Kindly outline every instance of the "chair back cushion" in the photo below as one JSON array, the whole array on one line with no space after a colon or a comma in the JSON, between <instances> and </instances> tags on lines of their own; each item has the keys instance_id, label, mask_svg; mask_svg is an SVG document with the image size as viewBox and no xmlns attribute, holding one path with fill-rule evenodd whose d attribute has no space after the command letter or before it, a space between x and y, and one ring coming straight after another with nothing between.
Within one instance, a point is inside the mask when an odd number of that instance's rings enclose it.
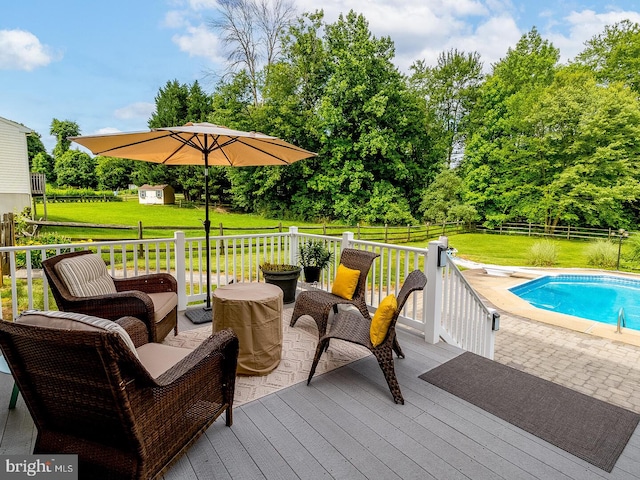
<instances>
[{"instance_id":1,"label":"chair back cushion","mask_svg":"<svg viewBox=\"0 0 640 480\"><path fill-rule=\"evenodd\" d=\"M80 297L89 297L114 293L117 291L113 279L108 273L106 266L102 258L96 254L88 254L62 259L55 266L56 271L62 281L73 296Z\"/></svg>"},{"instance_id":2,"label":"chair back cushion","mask_svg":"<svg viewBox=\"0 0 640 480\"><path fill-rule=\"evenodd\" d=\"M390 294L381 301L375 313L370 326L370 339L373 346L376 347L382 343L386 336L390 325L398 306L396 297L392 294Z\"/></svg>"},{"instance_id":3,"label":"chair back cushion","mask_svg":"<svg viewBox=\"0 0 640 480\"><path fill-rule=\"evenodd\" d=\"M353 295L357 287L360 274L360 270L351 269L341 264L339 264L334 282L332 288L332 293L348 300L353 300Z\"/></svg>"},{"instance_id":4,"label":"chair back cushion","mask_svg":"<svg viewBox=\"0 0 640 480\"><path fill-rule=\"evenodd\" d=\"M117 333L131 350L138 357L135 345L126 330L116 323L106 319L77 313L53 311L27 311L20 315L15 321L18 323L56 329L67 330L98 331L107 331Z\"/></svg>"}]
</instances>

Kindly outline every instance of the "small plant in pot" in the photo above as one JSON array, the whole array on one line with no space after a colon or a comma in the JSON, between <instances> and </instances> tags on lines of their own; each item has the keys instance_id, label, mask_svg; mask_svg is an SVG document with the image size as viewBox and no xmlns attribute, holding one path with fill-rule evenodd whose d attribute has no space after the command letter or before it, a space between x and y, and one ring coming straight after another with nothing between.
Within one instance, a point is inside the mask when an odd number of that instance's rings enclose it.
<instances>
[{"instance_id":1,"label":"small plant in pot","mask_svg":"<svg viewBox=\"0 0 640 480\"><path fill-rule=\"evenodd\" d=\"M298 256L299 264L303 267L305 280L308 283L313 283L319 281L321 271L329 265L333 260L333 253L327 248L323 242L310 240L299 247L299 252Z\"/></svg>"},{"instance_id":2,"label":"small plant in pot","mask_svg":"<svg viewBox=\"0 0 640 480\"><path fill-rule=\"evenodd\" d=\"M283 292L283 304L291 303L295 301L295 297L297 286L297 282L302 268L296 265L264 263L260 264L260 269L262 272L265 282L279 286Z\"/></svg>"}]
</instances>

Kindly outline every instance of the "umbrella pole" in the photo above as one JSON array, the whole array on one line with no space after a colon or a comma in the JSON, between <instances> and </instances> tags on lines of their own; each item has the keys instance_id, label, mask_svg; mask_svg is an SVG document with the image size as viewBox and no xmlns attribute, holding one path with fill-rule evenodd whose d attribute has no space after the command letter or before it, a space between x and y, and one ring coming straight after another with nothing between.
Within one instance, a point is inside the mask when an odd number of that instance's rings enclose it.
<instances>
[{"instance_id":1,"label":"umbrella pole","mask_svg":"<svg viewBox=\"0 0 640 480\"><path fill-rule=\"evenodd\" d=\"M210 231L209 208L209 192L208 190L209 178L208 153L205 142L204 160L205 168L205 219L204 223L205 237L206 265L206 303L205 310L211 310L211 303L210 294L211 290L210 259ZM206 136L205 141L206 143Z\"/></svg>"}]
</instances>

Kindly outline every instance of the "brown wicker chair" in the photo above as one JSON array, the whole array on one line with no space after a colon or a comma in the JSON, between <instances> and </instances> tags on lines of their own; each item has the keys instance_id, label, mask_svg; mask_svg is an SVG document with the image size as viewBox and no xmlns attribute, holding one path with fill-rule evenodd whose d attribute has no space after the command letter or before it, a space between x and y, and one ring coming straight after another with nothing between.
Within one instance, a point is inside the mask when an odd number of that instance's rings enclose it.
<instances>
[{"instance_id":1,"label":"brown wicker chair","mask_svg":"<svg viewBox=\"0 0 640 480\"><path fill-rule=\"evenodd\" d=\"M158 273L125 278L110 278L105 264L103 273L114 283L116 292L89 296L76 296L70 292L69 287L59 272L59 263L93 253L85 250L56 255L41 262L59 310L64 311L81 313L111 320L115 320L124 316L132 316L141 320L147 325L150 341L161 342L173 330L176 336L178 332L177 323L177 283L174 277L166 273ZM169 291L174 295L166 295Z\"/></svg>"},{"instance_id":2,"label":"brown wicker chair","mask_svg":"<svg viewBox=\"0 0 640 480\"><path fill-rule=\"evenodd\" d=\"M347 267L361 272L352 300L348 300L326 291L314 289L301 292L296 299L294 309L290 323L292 328L301 315L309 315L314 319L318 327L319 337L323 337L326 332L329 314L332 308L337 312L337 305L344 304L355 305L362 314L368 317L369 314L365 298L366 280L373 261L380 255L375 252L346 248L341 252L340 263Z\"/></svg>"},{"instance_id":3,"label":"brown wicker chair","mask_svg":"<svg viewBox=\"0 0 640 480\"><path fill-rule=\"evenodd\" d=\"M96 321L113 327L113 322L72 312L50 312L26 312L14 322L0 321L0 344L38 431L33 454L78 454L80 478L158 479L219 416L226 412L226 425L231 426L238 344L238 339L230 329L212 335L194 350L147 342L146 326L131 316L116 321L128 332L133 343L114 330L94 327ZM84 325L68 327L75 322Z\"/></svg>"},{"instance_id":4,"label":"brown wicker chair","mask_svg":"<svg viewBox=\"0 0 640 480\"><path fill-rule=\"evenodd\" d=\"M397 297L398 306L393 316L387 333L381 344L375 347L371 344L370 333L371 319L368 314L365 318L357 312L348 310L339 312L334 318L328 333L321 338L318 344L308 379L309 384L315 372L317 364L323 351L327 349L331 339L339 339L367 347L375 356L383 372L395 403L404 404L404 400L396 377L393 358L393 350L401 358L405 357L397 341L395 327L399 315L403 308L406 301L411 293L417 290L423 290L427 280L424 274L420 270L415 270L408 275Z\"/></svg>"}]
</instances>

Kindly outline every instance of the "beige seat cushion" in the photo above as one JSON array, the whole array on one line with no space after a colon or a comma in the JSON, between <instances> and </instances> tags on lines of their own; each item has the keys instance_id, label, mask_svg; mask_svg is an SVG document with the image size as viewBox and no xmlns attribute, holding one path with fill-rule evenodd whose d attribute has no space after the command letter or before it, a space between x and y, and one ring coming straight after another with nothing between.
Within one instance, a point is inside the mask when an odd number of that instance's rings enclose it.
<instances>
[{"instance_id":1,"label":"beige seat cushion","mask_svg":"<svg viewBox=\"0 0 640 480\"><path fill-rule=\"evenodd\" d=\"M138 354L134 344L128 333L119 325L113 321L101 318L77 313L53 311L27 311L14 320L18 323L56 329L67 330L98 331L109 331L118 333L125 343L133 352L137 357Z\"/></svg>"},{"instance_id":2,"label":"beige seat cushion","mask_svg":"<svg viewBox=\"0 0 640 480\"><path fill-rule=\"evenodd\" d=\"M137 349L139 358L141 363L154 378L158 377L192 352L193 350L186 348L177 347L156 343L148 343L141 346Z\"/></svg>"},{"instance_id":3,"label":"beige seat cushion","mask_svg":"<svg viewBox=\"0 0 640 480\"><path fill-rule=\"evenodd\" d=\"M177 307L178 298L176 292L160 292L156 293L149 293L148 295L151 299L154 305L154 321L157 323L167 316L173 308Z\"/></svg>"},{"instance_id":4,"label":"beige seat cushion","mask_svg":"<svg viewBox=\"0 0 640 480\"><path fill-rule=\"evenodd\" d=\"M116 293L116 288L113 279L108 273L105 263L99 255L95 254L88 254L75 257L66 258L58 262L55 266L56 271L72 295L78 297L89 297L107 294Z\"/></svg>"}]
</instances>

